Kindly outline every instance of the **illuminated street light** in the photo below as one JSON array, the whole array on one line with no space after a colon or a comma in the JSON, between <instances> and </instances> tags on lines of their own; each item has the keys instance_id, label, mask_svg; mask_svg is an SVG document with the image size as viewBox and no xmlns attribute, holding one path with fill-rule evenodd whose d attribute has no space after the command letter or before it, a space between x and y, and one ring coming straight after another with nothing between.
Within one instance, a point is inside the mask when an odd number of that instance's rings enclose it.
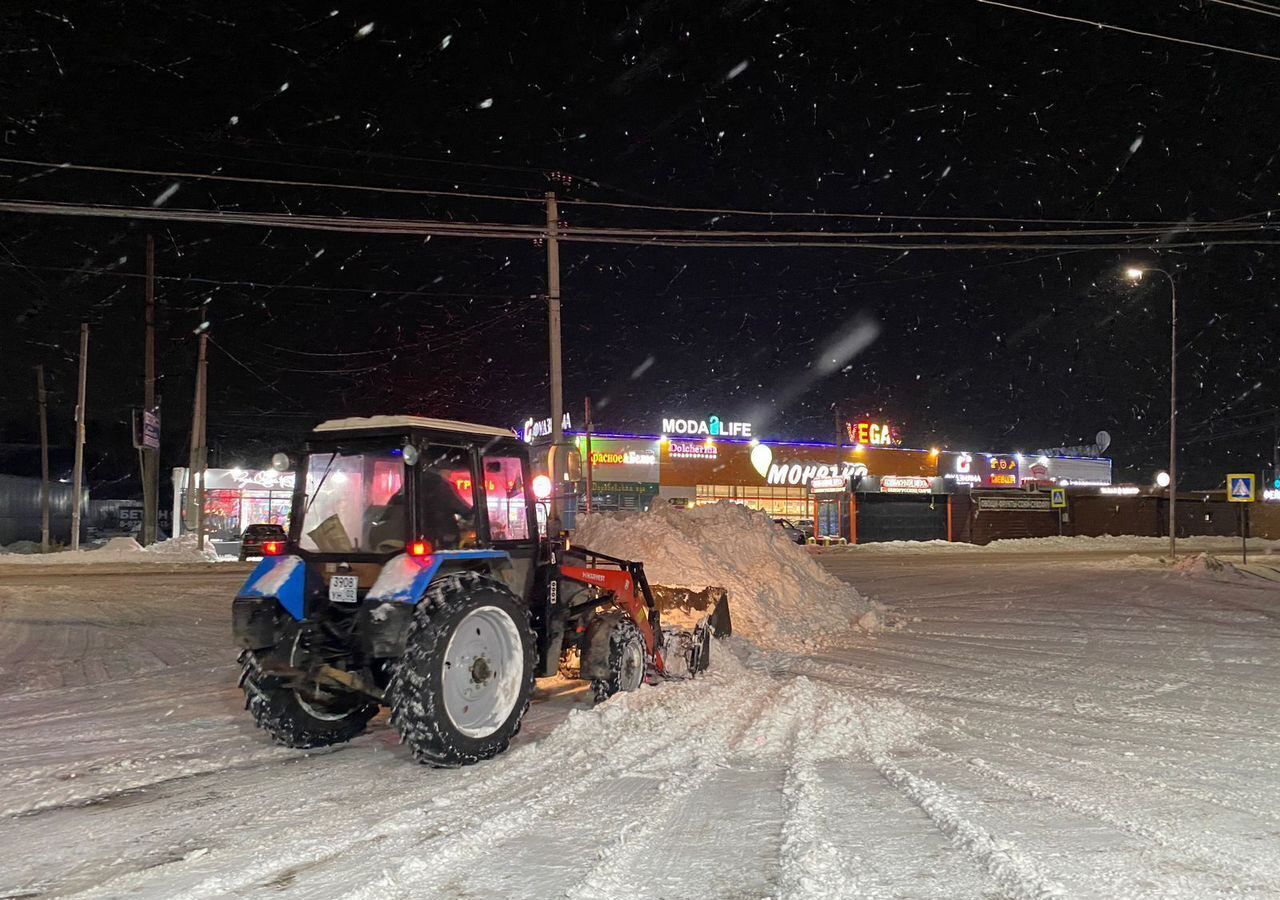
<instances>
[{"instance_id":1,"label":"illuminated street light","mask_svg":"<svg viewBox=\"0 0 1280 900\"><path fill-rule=\"evenodd\" d=\"M1155 482L1158 487L1163 488L1167 488L1169 485L1171 480L1168 472L1164 471L1159 471L1155 477Z\"/></svg>"},{"instance_id":2,"label":"illuminated street light","mask_svg":"<svg viewBox=\"0 0 1280 900\"><path fill-rule=\"evenodd\" d=\"M1176 520L1175 516L1176 496L1176 418L1177 412L1176 369L1177 345L1177 302L1176 283L1172 274L1164 269L1153 267L1146 268L1128 267L1125 271L1126 276L1135 283L1141 280L1144 274L1151 272L1160 273L1168 279L1171 293L1170 374L1169 467L1166 477L1170 486L1168 494L1170 555L1171 560L1176 556Z\"/></svg>"}]
</instances>

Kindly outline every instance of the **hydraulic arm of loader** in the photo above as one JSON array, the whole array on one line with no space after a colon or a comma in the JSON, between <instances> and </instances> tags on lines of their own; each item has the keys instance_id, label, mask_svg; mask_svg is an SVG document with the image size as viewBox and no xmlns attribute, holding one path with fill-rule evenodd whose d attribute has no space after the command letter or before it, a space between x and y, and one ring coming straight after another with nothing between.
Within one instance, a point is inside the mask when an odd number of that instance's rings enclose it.
<instances>
[{"instance_id":1,"label":"hydraulic arm of loader","mask_svg":"<svg viewBox=\"0 0 1280 900\"><path fill-rule=\"evenodd\" d=\"M661 626L660 615L640 562L626 560L575 547L573 553L586 559L588 566L561 565L560 574L563 578L595 587L612 596L614 602L629 615L639 628L645 640L647 653L653 658L658 673L665 673L665 668L661 651Z\"/></svg>"}]
</instances>

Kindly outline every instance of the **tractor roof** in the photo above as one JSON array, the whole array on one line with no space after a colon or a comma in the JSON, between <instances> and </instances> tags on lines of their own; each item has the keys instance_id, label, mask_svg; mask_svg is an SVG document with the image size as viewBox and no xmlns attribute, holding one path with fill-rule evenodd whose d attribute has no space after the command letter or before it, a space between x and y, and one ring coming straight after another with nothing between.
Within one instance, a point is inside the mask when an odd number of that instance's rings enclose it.
<instances>
[{"instance_id":1,"label":"tractor roof","mask_svg":"<svg viewBox=\"0 0 1280 900\"><path fill-rule=\"evenodd\" d=\"M374 416L338 419L325 421L313 430L320 433L341 431L366 430L421 429L481 437L492 437L515 438L513 430L457 421L413 416Z\"/></svg>"}]
</instances>

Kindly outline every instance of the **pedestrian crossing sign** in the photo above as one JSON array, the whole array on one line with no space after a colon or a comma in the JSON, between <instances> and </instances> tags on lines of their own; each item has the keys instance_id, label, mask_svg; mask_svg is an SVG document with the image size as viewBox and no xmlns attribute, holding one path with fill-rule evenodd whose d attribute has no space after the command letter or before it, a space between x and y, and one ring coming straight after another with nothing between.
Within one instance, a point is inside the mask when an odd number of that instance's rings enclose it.
<instances>
[{"instance_id":1,"label":"pedestrian crossing sign","mask_svg":"<svg viewBox=\"0 0 1280 900\"><path fill-rule=\"evenodd\" d=\"M1051 508L1056 509L1061 509L1067 507L1065 488L1051 488Z\"/></svg>"},{"instance_id":2,"label":"pedestrian crossing sign","mask_svg":"<svg viewBox=\"0 0 1280 900\"><path fill-rule=\"evenodd\" d=\"M1253 503L1255 498L1255 474L1227 474L1228 495L1227 499L1231 502L1244 503Z\"/></svg>"}]
</instances>

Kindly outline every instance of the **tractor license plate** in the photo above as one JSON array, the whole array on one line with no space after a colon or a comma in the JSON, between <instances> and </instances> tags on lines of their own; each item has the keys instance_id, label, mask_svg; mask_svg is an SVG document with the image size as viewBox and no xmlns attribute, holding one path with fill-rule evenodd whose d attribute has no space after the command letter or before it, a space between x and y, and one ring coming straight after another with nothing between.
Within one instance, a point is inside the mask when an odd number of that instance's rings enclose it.
<instances>
[{"instance_id":1,"label":"tractor license plate","mask_svg":"<svg viewBox=\"0 0 1280 900\"><path fill-rule=\"evenodd\" d=\"M334 575L330 577L329 588L329 600L333 603L340 603L355 604L358 599L357 595L358 581L357 576L339 575Z\"/></svg>"}]
</instances>

